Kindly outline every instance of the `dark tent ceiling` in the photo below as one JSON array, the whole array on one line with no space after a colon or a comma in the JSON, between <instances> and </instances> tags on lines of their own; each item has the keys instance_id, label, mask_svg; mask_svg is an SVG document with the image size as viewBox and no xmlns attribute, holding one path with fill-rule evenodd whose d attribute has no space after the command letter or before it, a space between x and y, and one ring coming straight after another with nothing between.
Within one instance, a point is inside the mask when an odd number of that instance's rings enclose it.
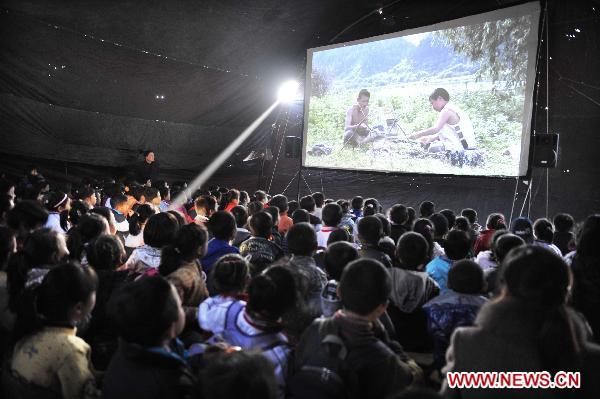
<instances>
[{"instance_id":1,"label":"dark tent ceiling","mask_svg":"<svg viewBox=\"0 0 600 399\"><path fill-rule=\"evenodd\" d=\"M164 169L197 171L209 162L249 124L273 102L277 85L290 76L303 80L307 48L401 30L521 3L516 1L371 0L137 1L83 1L5 0L0 4L0 153L102 166L123 166L135 161L141 149L154 148L158 153ZM549 1L550 50L553 56L550 67L551 128L562 133L563 157L561 168L580 169L583 181L600 171L591 158L581 157L591 149L580 141L599 142L591 130L598 125L600 75L599 48L600 5L597 0L566 1ZM243 155L268 143L272 124L278 116L275 112L239 151ZM301 109L287 118L292 120L285 134L300 134ZM545 69L541 68L538 103L545 105ZM575 40L567 37L576 25L582 32ZM545 113L538 112L539 126L545 126ZM367 173L360 178L372 180ZM289 163L292 173L297 166ZM385 14L374 12L381 7ZM570 133L577 125L581 130Z\"/></svg>"}]
</instances>

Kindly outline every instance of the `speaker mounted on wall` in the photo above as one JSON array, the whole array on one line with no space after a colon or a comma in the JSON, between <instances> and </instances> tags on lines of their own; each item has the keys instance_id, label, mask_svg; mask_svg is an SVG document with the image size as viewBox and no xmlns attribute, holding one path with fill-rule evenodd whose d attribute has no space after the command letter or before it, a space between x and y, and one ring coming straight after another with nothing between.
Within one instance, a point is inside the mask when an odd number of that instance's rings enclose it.
<instances>
[{"instance_id":1,"label":"speaker mounted on wall","mask_svg":"<svg viewBox=\"0 0 600 399\"><path fill-rule=\"evenodd\" d=\"M544 134L538 134L534 136L534 142L533 165L534 167L553 168L557 167L558 163L559 134L555 133L546 133Z\"/></svg>"}]
</instances>

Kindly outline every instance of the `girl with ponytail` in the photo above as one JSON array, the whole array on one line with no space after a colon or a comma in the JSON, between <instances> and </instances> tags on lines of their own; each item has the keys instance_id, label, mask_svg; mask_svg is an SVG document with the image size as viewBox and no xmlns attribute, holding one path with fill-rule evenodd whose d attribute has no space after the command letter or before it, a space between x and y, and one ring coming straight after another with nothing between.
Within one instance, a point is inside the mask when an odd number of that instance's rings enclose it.
<instances>
[{"instance_id":1,"label":"girl with ponytail","mask_svg":"<svg viewBox=\"0 0 600 399\"><path fill-rule=\"evenodd\" d=\"M88 265L88 252L96 239L101 235L110 233L108 223L105 218L98 214L90 213L82 216L77 226L70 230L67 240L67 246L70 258L79 262L84 266Z\"/></svg>"},{"instance_id":2,"label":"girl with ponytail","mask_svg":"<svg viewBox=\"0 0 600 399\"><path fill-rule=\"evenodd\" d=\"M144 245L143 234L144 228L148 219L153 215L157 213L155 208L149 204L141 204L137 208L129 218L129 234L126 238L124 244L129 255L134 249Z\"/></svg>"},{"instance_id":3,"label":"girl with ponytail","mask_svg":"<svg viewBox=\"0 0 600 399\"><path fill-rule=\"evenodd\" d=\"M50 193L43 199L43 204L50 214L44 227L50 228L59 233L66 233L70 228L69 222L68 220L71 207L71 201L67 194L59 191L55 191Z\"/></svg>"},{"instance_id":4,"label":"girl with ponytail","mask_svg":"<svg viewBox=\"0 0 600 399\"><path fill-rule=\"evenodd\" d=\"M22 305L17 315L12 352L3 376L3 385L6 397L23 397L23 383L31 386L26 392L32 392L34 397L86 398L99 396L92 366L90 362L90 347L85 341L76 336L76 326L89 315L95 304L96 276L92 268L84 268L76 264L67 263L57 266L48 272L39 286L28 288L23 296Z\"/></svg>"},{"instance_id":5,"label":"girl with ponytail","mask_svg":"<svg viewBox=\"0 0 600 399\"><path fill-rule=\"evenodd\" d=\"M204 227L196 224L187 224L179 229L172 243L162 248L160 264L158 269L159 273L172 283L178 293L185 311L189 326L196 325L197 306L208 297L208 291L206 285L206 276L202 270L199 260L206 253L208 234Z\"/></svg>"},{"instance_id":6,"label":"girl with ponytail","mask_svg":"<svg viewBox=\"0 0 600 399\"><path fill-rule=\"evenodd\" d=\"M546 371L553 375L558 371L581 371L581 390L577 392L577 397L598 397L597 375L593 376L600 366L600 349L587 341L587 328L579 316L566 305L571 283L571 273L564 261L550 250L534 245L513 248L504 259L501 268L502 293L497 299L483 306L473 327L458 328L453 336L446 357L449 361L444 371ZM494 389L493 396L516 397L520 395L555 397L556 392L546 389L538 391L527 389L520 392L514 389ZM491 391L483 389L460 389L459 395L464 398L489 396ZM444 384L443 390L449 391L448 385Z\"/></svg>"}]
</instances>

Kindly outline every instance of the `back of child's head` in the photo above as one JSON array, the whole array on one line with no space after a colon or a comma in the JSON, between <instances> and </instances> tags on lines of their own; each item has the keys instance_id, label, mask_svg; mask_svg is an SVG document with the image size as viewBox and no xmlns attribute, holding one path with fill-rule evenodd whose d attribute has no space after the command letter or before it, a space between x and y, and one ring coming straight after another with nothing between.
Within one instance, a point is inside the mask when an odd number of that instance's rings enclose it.
<instances>
[{"instance_id":1,"label":"back of child's head","mask_svg":"<svg viewBox=\"0 0 600 399\"><path fill-rule=\"evenodd\" d=\"M145 193L146 201L150 203L154 203L160 200L160 193L157 187L147 187L145 191Z\"/></svg>"},{"instance_id":2,"label":"back of child's head","mask_svg":"<svg viewBox=\"0 0 600 399\"><path fill-rule=\"evenodd\" d=\"M172 243L163 247L161 254L161 259L159 267L159 271L161 275L166 276L173 272L186 263L190 263L199 258L203 257L206 251L206 246L208 239L208 234L205 227L195 223L191 223L183 226L178 230Z\"/></svg>"},{"instance_id":3,"label":"back of child's head","mask_svg":"<svg viewBox=\"0 0 600 399\"><path fill-rule=\"evenodd\" d=\"M236 224L237 228L243 228L247 223L248 215L246 210L243 206L237 205L231 209L231 212L234 217Z\"/></svg>"},{"instance_id":4,"label":"back of child's head","mask_svg":"<svg viewBox=\"0 0 600 399\"><path fill-rule=\"evenodd\" d=\"M474 209L470 208L466 208L461 211L461 216L466 217L468 220L470 224L474 224L477 220L477 213Z\"/></svg>"},{"instance_id":5,"label":"back of child's head","mask_svg":"<svg viewBox=\"0 0 600 399\"><path fill-rule=\"evenodd\" d=\"M271 215L274 227L275 226L277 226L279 222L279 208L278 208L274 206L269 206L265 208L265 211L269 213Z\"/></svg>"},{"instance_id":6,"label":"back of child's head","mask_svg":"<svg viewBox=\"0 0 600 399\"><path fill-rule=\"evenodd\" d=\"M469 236L466 232L459 230L452 230L447 236L443 246L446 256L451 260L458 260L466 258L469 254L471 249L471 241Z\"/></svg>"},{"instance_id":7,"label":"back of child's head","mask_svg":"<svg viewBox=\"0 0 600 399\"><path fill-rule=\"evenodd\" d=\"M254 194L254 197L255 201L262 202L264 202L263 203L267 201L267 193L261 190L257 190Z\"/></svg>"},{"instance_id":8,"label":"back of child's head","mask_svg":"<svg viewBox=\"0 0 600 399\"><path fill-rule=\"evenodd\" d=\"M500 213L491 213L488 217L486 223L486 227L489 229L493 230L506 229L507 227L505 220L504 215Z\"/></svg>"},{"instance_id":9,"label":"back of child's head","mask_svg":"<svg viewBox=\"0 0 600 399\"><path fill-rule=\"evenodd\" d=\"M408 219L408 214L407 209L404 205L400 204L395 204L390 208L389 213L390 220L395 224L404 224Z\"/></svg>"},{"instance_id":10,"label":"back of child's head","mask_svg":"<svg viewBox=\"0 0 600 399\"><path fill-rule=\"evenodd\" d=\"M363 215L366 216L371 216L381 212L381 207L377 199L373 198L369 198L364 201L363 206Z\"/></svg>"},{"instance_id":11,"label":"back of child's head","mask_svg":"<svg viewBox=\"0 0 600 399\"><path fill-rule=\"evenodd\" d=\"M426 239L420 233L412 232L406 232L399 239L396 249L396 256L400 262L400 265L404 268L410 270L416 270L419 266L424 264L429 259L429 245Z\"/></svg>"},{"instance_id":12,"label":"back of child's head","mask_svg":"<svg viewBox=\"0 0 600 399\"><path fill-rule=\"evenodd\" d=\"M146 200L145 194L146 192L145 187L144 187L140 185L136 184L131 186L128 195L132 196L137 202L144 202L145 204Z\"/></svg>"},{"instance_id":13,"label":"back of child's head","mask_svg":"<svg viewBox=\"0 0 600 399\"><path fill-rule=\"evenodd\" d=\"M85 307L87 312L91 311L94 305L92 294L97 290L97 278L93 268L82 267L77 263L65 263L53 267L44 277L40 285L33 288L29 288L21 298L16 319L13 338L15 342L42 329L44 325L59 325L68 326L72 325L73 308L80 303ZM87 315L82 313L81 318Z\"/></svg>"},{"instance_id":14,"label":"back of child's head","mask_svg":"<svg viewBox=\"0 0 600 399\"><path fill-rule=\"evenodd\" d=\"M86 204L79 200L71 201L71 208L68 213L70 222L72 226L77 226L80 222L82 216L88 213L88 208Z\"/></svg>"},{"instance_id":15,"label":"back of child's head","mask_svg":"<svg viewBox=\"0 0 600 399\"><path fill-rule=\"evenodd\" d=\"M424 201L420 203L419 209L420 217L425 218L427 218L431 216L431 215L435 213L435 204L431 201Z\"/></svg>"},{"instance_id":16,"label":"back of child's head","mask_svg":"<svg viewBox=\"0 0 600 399\"><path fill-rule=\"evenodd\" d=\"M103 234L97 238L86 252L86 254L89 264L97 270L114 270L126 262L126 252L120 239L115 236L107 234Z\"/></svg>"},{"instance_id":17,"label":"back of child's head","mask_svg":"<svg viewBox=\"0 0 600 399\"><path fill-rule=\"evenodd\" d=\"M316 234L312 226L308 223L302 222L293 225L287 233L286 238L289 252L294 255L301 256L311 256L317 248L317 241Z\"/></svg>"},{"instance_id":18,"label":"back of child's head","mask_svg":"<svg viewBox=\"0 0 600 399\"><path fill-rule=\"evenodd\" d=\"M499 237L497 239L492 245L492 250L495 258L498 264L501 264L506 256L513 248L525 245L525 241L520 237L511 233L507 232Z\"/></svg>"},{"instance_id":19,"label":"back of child's head","mask_svg":"<svg viewBox=\"0 0 600 399\"><path fill-rule=\"evenodd\" d=\"M485 289L485 283L483 271L477 263L471 260L464 259L453 264L448 273L448 287L457 293L466 294L481 294Z\"/></svg>"},{"instance_id":20,"label":"back of child's head","mask_svg":"<svg viewBox=\"0 0 600 399\"><path fill-rule=\"evenodd\" d=\"M60 207L65 207L69 200L68 195L61 191L56 190L48 193L44 198L44 205L47 210L51 212L58 211Z\"/></svg>"},{"instance_id":21,"label":"back of child's head","mask_svg":"<svg viewBox=\"0 0 600 399\"><path fill-rule=\"evenodd\" d=\"M359 255L357 249L349 243L344 241L340 241L331 244L327 247L323 261L325 269L329 278L338 281L340 280L344 268L351 262L359 258Z\"/></svg>"},{"instance_id":22,"label":"back of child's head","mask_svg":"<svg viewBox=\"0 0 600 399\"><path fill-rule=\"evenodd\" d=\"M560 213L555 215L553 219L553 223L556 230L556 232L570 232L573 228L575 223L573 218L570 214L564 213Z\"/></svg>"},{"instance_id":23,"label":"back of child's head","mask_svg":"<svg viewBox=\"0 0 600 399\"><path fill-rule=\"evenodd\" d=\"M414 208L409 206L408 208L407 206L408 221L404 224L411 229L417 217L416 212Z\"/></svg>"},{"instance_id":24,"label":"back of child's head","mask_svg":"<svg viewBox=\"0 0 600 399\"><path fill-rule=\"evenodd\" d=\"M176 235L179 225L174 216L168 213L164 212L155 214L149 217L143 232L144 243L150 247L161 248L171 243Z\"/></svg>"},{"instance_id":25,"label":"back of child's head","mask_svg":"<svg viewBox=\"0 0 600 399\"><path fill-rule=\"evenodd\" d=\"M298 209L299 209L299 205L298 201L294 200L290 200L289 202L288 200L288 208L287 212L289 216L293 215L294 212Z\"/></svg>"},{"instance_id":26,"label":"back of child's head","mask_svg":"<svg viewBox=\"0 0 600 399\"><path fill-rule=\"evenodd\" d=\"M94 240L101 235L109 233L109 225L105 218L97 214L91 213L82 216L79 224L71 230L67 239L67 247L69 250L71 258L81 261L82 257L87 250L86 247Z\"/></svg>"},{"instance_id":27,"label":"back of child's head","mask_svg":"<svg viewBox=\"0 0 600 399\"><path fill-rule=\"evenodd\" d=\"M127 198L124 194L120 193L117 193L110 197L110 202L111 208L116 210L124 206L127 202Z\"/></svg>"},{"instance_id":28,"label":"back of child's head","mask_svg":"<svg viewBox=\"0 0 600 399\"><path fill-rule=\"evenodd\" d=\"M374 245L383 237L383 227L381 222L379 218L373 215L374 216L366 216L359 220L358 225L358 233L360 238L366 243Z\"/></svg>"},{"instance_id":29,"label":"back of child's head","mask_svg":"<svg viewBox=\"0 0 600 399\"><path fill-rule=\"evenodd\" d=\"M250 351L236 351L229 353L221 352L207 356L206 366L200 372L200 388L203 399L219 399L228 398L233 399L250 398L273 399L277 398L277 381L275 376L273 364L262 354Z\"/></svg>"},{"instance_id":30,"label":"back of child's head","mask_svg":"<svg viewBox=\"0 0 600 399\"><path fill-rule=\"evenodd\" d=\"M449 230L453 228L455 224L456 219L456 215L453 210L448 209L444 209L439 212L439 213L445 217L447 221Z\"/></svg>"},{"instance_id":31,"label":"back of child's head","mask_svg":"<svg viewBox=\"0 0 600 399\"><path fill-rule=\"evenodd\" d=\"M270 206L273 206L278 208L280 213L285 213L288 209L288 200L286 196L281 194L278 194L273 197L269 202Z\"/></svg>"},{"instance_id":32,"label":"back of child's head","mask_svg":"<svg viewBox=\"0 0 600 399\"><path fill-rule=\"evenodd\" d=\"M247 308L249 312L260 315L261 317L271 321L276 321L288 310L294 306L297 293L294 278L291 272L283 266L275 265L268 268L252 279L248 287L248 299Z\"/></svg>"},{"instance_id":33,"label":"back of child's head","mask_svg":"<svg viewBox=\"0 0 600 399\"><path fill-rule=\"evenodd\" d=\"M249 217L253 216L255 214L260 212L264 210L264 205L262 202L256 201L252 201L248 204L247 208L247 212Z\"/></svg>"},{"instance_id":34,"label":"back of child's head","mask_svg":"<svg viewBox=\"0 0 600 399\"><path fill-rule=\"evenodd\" d=\"M315 202L315 206L320 208L323 207L324 201L325 201L324 194L320 192L316 192L312 194L312 196Z\"/></svg>"},{"instance_id":35,"label":"back of child's head","mask_svg":"<svg viewBox=\"0 0 600 399\"><path fill-rule=\"evenodd\" d=\"M112 319L119 335L124 341L137 344L145 347L160 346L165 339L166 333L172 325L179 320L181 308L176 292L171 284L161 276L150 276L141 278L120 288L111 297L108 304L108 313Z\"/></svg>"},{"instance_id":36,"label":"back of child's head","mask_svg":"<svg viewBox=\"0 0 600 399\"><path fill-rule=\"evenodd\" d=\"M330 227L336 227L340 224L342 219L343 213L341 206L335 203L329 203L323 207L322 212L322 220L324 225Z\"/></svg>"},{"instance_id":37,"label":"back of child's head","mask_svg":"<svg viewBox=\"0 0 600 399\"><path fill-rule=\"evenodd\" d=\"M216 210L217 204L217 200L214 196L208 195L202 195L195 199L194 205L197 211L202 213L207 216L210 216Z\"/></svg>"},{"instance_id":38,"label":"back of child's head","mask_svg":"<svg viewBox=\"0 0 600 399\"><path fill-rule=\"evenodd\" d=\"M309 212L309 213L314 211L315 209L315 201L313 197L309 195L308 195L301 198L299 204L300 208L305 210Z\"/></svg>"},{"instance_id":39,"label":"back of child's head","mask_svg":"<svg viewBox=\"0 0 600 399\"><path fill-rule=\"evenodd\" d=\"M214 292L221 295L226 294L233 294L242 293L245 289L248 282L249 274L249 265L247 260L238 254L227 254L217 260L214 265L210 275L212 285Z\"/></svg>"},{"instance_id":40,"label":"back of child's head","mask_svg":"<svg viewBox=\"0 0 600 399\"><path fill-rule=\"evenodd\" d=\"M228 241L233 239L237 230L236 222L234 216L230 212L222 211L216 211L210 218L207 225L208 229L216 239Z\"/></svg>"},{"instance_id":41,"label":"back of child's head","mask_svg":"<svg viewBox=\"0 0 600 399\"><path fill-rule=\"evenodd\" d=\"M460 230L468 232L471 230L471 223L470 223L468 218L464 216L461 216L456 218L454 226L455 231L456 230Z\"/></svg>"},{"instance_id":42,"label":"back of child's head","mask_svg":"<svg viewBox=\"0 0 600 399\"><path fill-rule=\"evenodd\" d=\"M129 231L133 236L137 235L141 232L143 227L151 216L157 213L155 208L148 204L143 204L137 207L137 208L129 218Z\"/></svg>"},{"instance_id":43,"label":"back of child's head","mask_svg":"<svg viewBox=\"0 0 600 399\"><path fill-rule=\"evenodd\" d=\"M256 237L269 238L271 234L273 225L273 221L271 216L267 211L262 211L253 215L250 219L249 224L251 232Z\"/></svg>"},{"instance_id":44,"label":"back of child's head","mask_svg":"<svg viewBox=\"0 0 600 399\"><path fill-rule=\"evenodd\" d=\"M382 225L382 227L383 235L389 237L391 234L391 225L389 221L385 215L381 213L378 213L373 216L375 216L379 219Z\"/></svg>"},{"instance_id":45,"label":"back of child's head","mask_svg":"<svg viewBox=\"0 0 600 399\"><path fill-rule=\"evenodd\" d=\"M339 285L340 298L344 309L360 315L365 316L372 312L379 306L387 302L391 289L391 280L388 272L382 264L375 259L361 258L350 263L345 267L342 273Z\"/></svg>"},{"instance_id":46,"label":"back of child's head","mask_svg":"<svg viewBox=\"0 0 600 399\"><path fill-rule=\"evenodd\" d=\"M364 202L363 197L359 196L354 196L351 201L351 205L352 209L361 210L364 204Z\"/></svg>"},{"instance_id":47,"label":"back of child's head","mask_svg":"<svg viewBox=\"0 0 600 399\"><path fill-rule=\"evenodd\" d=\"M533 225L534 234L537 239L547 243L552 243L554 234L553 229L553 225L548 219L544 218L540 218L535 221Z\"/></svg>"},{"instance_id":48,"label":"back of child's head","mask_svg":"<svg viewBox=\"0 0 600 399\"><path fill-rule=\"evenodd\" d=\"M434 230L434 237L444 237L448 233L449 227L448 221L445 216L440 213L433 213L429 218L433 224Z\"/></svg>"},{"instance_id":49,"label":"back of child's head","mask_svg":"<svg viewBox=\"0 0 600 399\"><path fill-rule=\"evenodd\" d=\"M292 217L294 224L303 223L309 223L310 219L309 212L303 209L298 209L293 212Z\"/></svg>"},{"instance_id":50,"label":"back of child's head","mask_svg":"<svg viewBox=\"0 0 600 399\"><path fill-rule=\"evenodd\" d=\"M327 240L327 246L328 246L336 242L350 242L350 236L348 232L344 228L340 228L331 232Z\"/></svg>"}]
</instances>

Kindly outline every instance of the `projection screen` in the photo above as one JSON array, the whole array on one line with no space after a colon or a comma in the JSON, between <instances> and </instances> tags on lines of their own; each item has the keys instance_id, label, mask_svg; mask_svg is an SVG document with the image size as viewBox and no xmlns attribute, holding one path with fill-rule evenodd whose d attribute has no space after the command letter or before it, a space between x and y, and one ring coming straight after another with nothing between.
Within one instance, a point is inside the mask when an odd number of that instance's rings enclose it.
<instances>
[{"instance_id":1,"label":"projection screen","mask_svg":"<svg viewBox=\"0 0 600 399\"><path fill-rule=\"evenodd\" d=\"M538 41L539 3L533 2L419 28L330 46L308 49L306 74L302 166L308 167L405 173L508 177L525 176L528 170L533 98Z\"/></svg>"}]
</instances>

